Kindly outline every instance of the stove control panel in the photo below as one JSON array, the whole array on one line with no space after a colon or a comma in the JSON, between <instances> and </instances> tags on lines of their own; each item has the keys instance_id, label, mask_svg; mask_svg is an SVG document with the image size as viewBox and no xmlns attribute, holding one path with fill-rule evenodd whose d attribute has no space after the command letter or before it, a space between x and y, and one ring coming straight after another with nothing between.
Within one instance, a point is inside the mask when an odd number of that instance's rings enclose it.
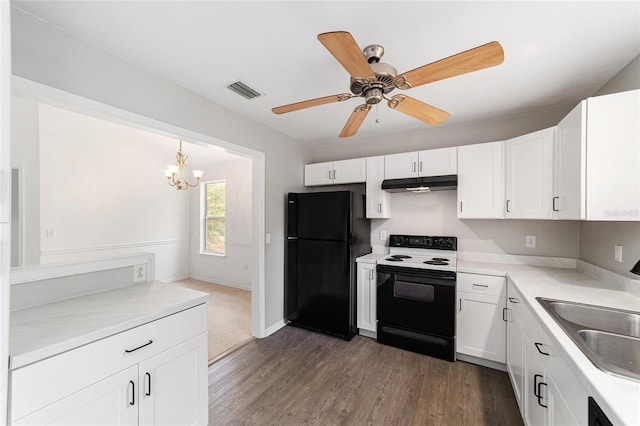
<instances>
[{"instance_id":1,"label":"stove control panel","mask_svg":"<svg viewBox=\"0 0 640 426\"><path fill-rule=\"evenodd\" d=\"M403 235L390 234L389 245L391 247L403 247L427 249L448 250L457 251L457 237L435 236L425 236Z\"/></svg>"}]
</instances>

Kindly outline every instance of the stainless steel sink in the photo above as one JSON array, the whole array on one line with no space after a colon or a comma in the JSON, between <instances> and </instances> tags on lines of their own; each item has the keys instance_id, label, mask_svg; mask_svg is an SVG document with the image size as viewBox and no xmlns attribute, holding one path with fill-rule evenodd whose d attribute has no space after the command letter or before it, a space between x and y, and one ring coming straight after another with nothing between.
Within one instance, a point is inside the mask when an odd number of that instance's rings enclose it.
<instances>
[{"instance_id":1,"label":"stainless steel sink","mask_svg":"<svg viewBox=\"0 0 640 426\"><path fill-rule=\"evenodd\" d=\"M543 298L535 298L596 367L608 373L640 381L640 313L597 306Z\"/></svg>"}]
</instances>

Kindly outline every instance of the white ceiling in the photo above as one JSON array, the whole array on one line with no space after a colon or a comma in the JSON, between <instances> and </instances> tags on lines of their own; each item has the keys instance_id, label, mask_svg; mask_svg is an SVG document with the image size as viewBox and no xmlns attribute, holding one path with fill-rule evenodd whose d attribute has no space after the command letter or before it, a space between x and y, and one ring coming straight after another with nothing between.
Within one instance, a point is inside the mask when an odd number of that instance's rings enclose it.
<instances>
[{"instance_id":1,"label":"white ceiling","mask_svg":"<svg viewBox=\"0 0 640 426\"><path fill-rule=\"evenodd\" d=\"M338 135L354 107L362 103L355 99L280 115L271 113L271 107L349 91L349 75L317 39L318 33L341 30L349 31L361 47L371 44L382 44L386 50L382 62L389 62L402 72L494 40L502 43L506 60L499 66L410 89L407 94L451 113L451 117L440 126L450 126L571 106L596 91L640 52L640 2L553 2L464 2L452 1L440 2L358 1L352 2L186 1L11 1L14 5L114 54L224 106L303 142L317 146L424 129L428 125L381 104L378 112L373 108L356 136L341 140ZM264 93L264 97L249 101L227 89L226 85L238 79Z\"/></svg>"}]
</instances>

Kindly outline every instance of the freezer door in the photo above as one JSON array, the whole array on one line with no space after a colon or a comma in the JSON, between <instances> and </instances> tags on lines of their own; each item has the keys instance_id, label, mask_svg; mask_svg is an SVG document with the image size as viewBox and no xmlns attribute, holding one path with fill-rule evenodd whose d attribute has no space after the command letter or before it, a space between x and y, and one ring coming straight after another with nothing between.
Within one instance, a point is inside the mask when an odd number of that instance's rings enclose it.
<instances>
[{"instance_id":1,"label":"freezer door","mask_svg":"<svg viewBox=\"0 0 640 426\"><path fill-rule=\"evenodd\" d=\"M351 205L352 193L348 191L339 191L341 192L308 193L298 194L297 210L298 214L297 223L298 229L297 238L302 239L345 241L349 241L351 231L350 227L351 215Z\"/></svg>"},{"instance_id":2,"label":"freezer door","mask_svg":"<svg viewBox=\"0 0 640 426\"><path fill-rule=\"evenodd\" d=\"M297 315L294 324L351 339L354 320L354 287L351 277L349 254L350 246L347 242L297 240L298 273L297 300Z\"/></svg>"}]
</instances>

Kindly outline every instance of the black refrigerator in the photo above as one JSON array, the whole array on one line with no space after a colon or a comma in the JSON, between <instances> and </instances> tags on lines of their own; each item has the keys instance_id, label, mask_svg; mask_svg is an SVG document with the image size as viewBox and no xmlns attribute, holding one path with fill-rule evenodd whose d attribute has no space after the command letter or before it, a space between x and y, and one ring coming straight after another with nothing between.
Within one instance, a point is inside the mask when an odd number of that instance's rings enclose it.
<instances>
[{"instance_id":1,"label":"black refrigerator","mask_svg":"<svg viewBox=\"0 0 640 426\"><path fill-rule=\"evenodd\" d=\"M350 191L336 191L338 192L289 193L287 200L287 235L285 261L285 317L290 325L300 327L351 340L357 332L356 321L356 258L370 252L370 222L365 217L365 195Z\"/></svg>"}]
</instances>

